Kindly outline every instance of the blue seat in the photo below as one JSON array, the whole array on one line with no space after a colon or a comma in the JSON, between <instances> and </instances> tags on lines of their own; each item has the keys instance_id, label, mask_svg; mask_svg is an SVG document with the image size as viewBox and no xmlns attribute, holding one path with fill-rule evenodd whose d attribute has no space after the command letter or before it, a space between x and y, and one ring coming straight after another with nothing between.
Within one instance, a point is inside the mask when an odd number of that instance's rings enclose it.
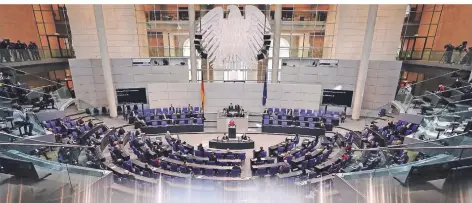
<instances>
[{"instance_id":1,"label":"blue seat","mask_svg":"<svg viewBox=\"0 0 472 203\"><path fill-rule=\"evenodd\" d=\"M286 113L287 109L285 108L281 108L281 112L284 113Z\"/></svg>"},{"instance_id":2,"label":"blue seat","mask_svg":"<svg viewBox=\"0 0 472 203\"><path fill-rule=\"evenodd\" d=\"M187 111L189 111L187 107L183 107L182 110L182 112L187 113L189 112Z\"/></svg>"},{"instance_id":3,"label":"blue seat","mask_svg":"<svg viewBox=\"0 0 472 203\"><path fill-rule=\"evenodd\" d=\"M272 176L276 174L277 174L278 170L278 167L276 166L269 168L269 174Z\"/></svg>"},{"instance_id":4,"label":"blue seat","mask_svg":"<svg viewBox=\"0 0 472 203\"><path fill-rule=\"evenodd\" d=\"M265 151L264 151L260 153L261 155L261 157L266 157L267 156L267 152Z\"/></svg>"},{"instance_id":5,"label":"blue seat","mask_svg":"<svg viewBox=\"0 0 472 203\"><path fill-rule=\"evenodd\" d=\"M230 172L229 176L232 177L239 177L241 175L241 171L239 170L232 169Z\"/></svg>"},{"instance_id":6,"label":"blue seat","mask_svg":"<svg viewBox=\"0 0 472 203\"><path fill-rule=\"evenodd\" d=\"M224 177L227 176L227 170L223 169L218 169L216 175L220 177Z\"/></svg>"},{"instance_id":7,"label":"blue seat","mask_svg":"<svg viewBox=\"0 0 472 203\"><path fill-rule=\"evenodd\" d=\"M315 125L314 123L309 123L309 128L312 129L316 126Z\"/></svg>"},{"instance_id":8,"label":"blue seat","mask_svg":"<svg viewBox=\"0 0 472 203\"><path fill-rule=\"evenodd\" d=\"M265 176L267 174L267 170L266 169L268 168L258 168L256 171L256 175L259 176Z\"/></svg>"},{"instance_id":9,"label":"blue seat","mask_svg":"<svg viewBox=\"0 0 472 203\"><path fill-rule=\"evenodd\" d=\"M274 108L274 113L277 114L281 111L280 110L279 108Z\"/></svg>"},{"instance_id":10,"label":"blue seat","mask_svg":"<svg viewBox=\"0 0 472 203\"><path fill-rule=\"evenodd\" d=\"M202 173L202 172L201 168L196 167L192 169L192 172L196 175L201 175Z\"/></svg>"},{"instance_id":11,"label":"blue seat","mask_svg":"<svg viewBox=\"0 0 472 203\"><path fill-rule=\"evenodd\" d=\"M152 124L152 126L157 126L159 124L155 121L153 121Z\"/></svg>"},{"instance_id":12,"label":"blue seat","mask_svg":"<svg viewBox=\"0 0 472 203\"><path fill-rule=\"evenodd\" d=\"M216 158L219 159L223 159L223 153L219 152L216 152L215 155Z\"/></svg>"},{"instance_id":13,"label":"blue seat","mask_svg":"<svg viewBox=\"0 0 472 203\"><path fill-rule=\"evenodd\" d=\"M204 175L209 176L213 176L213 169L204 169Z\"/></svg>"},{"instance_id":14,"label":"blue seat","mask_svg":"<svg viewBox=\"0 0 472 203\"><path fill-rule=\"evenodd\" d=\"M170 170L174 172L178 172L178 165L173 163L171 163L171 167Z\"/></svg>"},{"instance_id":15,"label":"blue seat","mask_svg":"<svg viewBox=\"0 0 472 203\"><path fill-rule=\"evenodd\" d=\"M269 125L269 119L264 119L263 121L263 125Z\"/></svg>"},{"instance_id":16,"label":"blue seat","mask_svg":"<svg viewBox=\"0 0 472 203\"><path fill-rule=\"evenodd\" d=\"M284 152L284 147L283 146L279 146L277 149L278 154L280 154Z\"/></svg>"},{"instance_id":17,"label":"blue seat","mask_svg":"<svg viewBox=\"0 0 472 203\"><path fill-rule=\"evenodd\" d=\"M185 124L185 120L180 120L179 123L179 125L184 125Z\"/></svg>"},{"instance_id":18,"label":"blue seat","mask_svg":"<svg viewBox=\"0 0 472 203\"><path fill-rule=\"evenodd\" d=\"M199 112L200 108L198 107L194 107L194 111L193 109L194 112Z\"/></svg>"},{"instance_id":19,"label":"blue seat","mask_svg":"<svg viewBox=\"0 0 472 203\"><path fill-rule=\"evenodd\" d=\"M201 151L197 151L199 150L195 151L195 156L200 157L204 156L203 155L203 152Z\"/></svg>"},{"instance_id":20,"label":"blue seat","mask_svg":"<svg viewBox=\"0 0 472 203\"><path fill-rule=\"evenodd\" d=\"M311 117L309 117L308 120L309 122L313 122L313 118Z\"/></svg>"},{"instance_id":21,"label":"blue seat","mask_svg":"<svg viewBox=\"0 0 472 203\"><path fill-rule=\"evenodd\" d=\"M273 108L268 108L268 112L271 113L269 112L273 112Z\"/></svg>"},{"instance_id":22,"label":"blue seat","mask_svg":"<svg viewBox=\"0 0 472 203\"><path fill-rule=\"evenodd\" d=\"M238 153L238 158L243 161L244 159L245 161L246 157L245 153Z\"/></svg>"},{"instance_id":23,"label":"blue seat","mask_svg":"<svg viewBox=\"0 0 472 203\"><path fill-rule=\"evenodd\" d=\"M305 118L302 116L300 116L299 119L299 121L304 121Z\"/></svg>"},{"instance_id":24,"label":"blue seat","mask_svg":"<svg viewBox=\"0 0 472 203\"><path fill-rule=\"evenodd\" d=\"M167 122L165 121L163 121L162 120L161 125L165 127L166 125L167 127Z\"/></svg>"},{"instance_id":25,"label":"blue seat","mask_svg":"<svg viewBox=\"0 0 472 203\"><path fill-rule=\"evenodd\" d=\"M234 155L232 154L228 155L227 154L226 159L234 159Z\"/></svg>"},{"instance_id":26,"label":"blue seat","mask_svg":"<svg viewBox=\"0 0 472 203\"><path fill-rule=\"evenodd\" d=\"M184 166L180 166L179 170L181 173L185 173L186 174L190 172L188 168L189 167Z\"/></svg>"}]
</instances>

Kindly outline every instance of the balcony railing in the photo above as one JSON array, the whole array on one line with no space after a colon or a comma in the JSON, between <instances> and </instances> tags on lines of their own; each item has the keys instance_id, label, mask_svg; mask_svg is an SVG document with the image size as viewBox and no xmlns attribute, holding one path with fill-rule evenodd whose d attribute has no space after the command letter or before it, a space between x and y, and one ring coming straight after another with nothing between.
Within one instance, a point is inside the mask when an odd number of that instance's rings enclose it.
<instances>
[{"instance_id":1,"label":"balcony railing","mask_svg":"<svg viewBox=\"0 0 472 203\"><path fill-rule=\"evenodd\" d=\"M70 58L74 57L74 53L72 49L51 49L53 50L45 49L0 49L0 63L20 62L42 60L52 58Z\"/></svg>"},{"instance_id":2,"label":"balcony railing","mask_svg":"<svg viewBox=\"0 0 472 203\"><path fill-rule=\"evenodd\" d=\"M447 64L452 64L469 65L470 67L472 60L472 53L463 52L455 51L445 52L447 51L432 51L426 50L424 51L400 51L398 57L399 60L417 60L434 61Z\"/></svg>"}]
</instances>

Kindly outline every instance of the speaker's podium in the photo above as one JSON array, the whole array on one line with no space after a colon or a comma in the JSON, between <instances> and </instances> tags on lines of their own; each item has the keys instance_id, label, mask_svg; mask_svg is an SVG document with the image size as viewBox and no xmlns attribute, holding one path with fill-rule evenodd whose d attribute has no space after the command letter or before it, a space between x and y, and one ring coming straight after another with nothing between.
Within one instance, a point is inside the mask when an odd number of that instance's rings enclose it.
<instances>
[{"instance_id":1,"label":"speaker's podium","mask_svg":"<svg viewBox=\"0 0 472 203\"><path fill-rule=\"evenodd\" d=\"M217 123L217 132L228 132L229 139L230 138L236 138L236 131L239 133L247 133L248 129L248 114L246 113L244 117L228 117L224 114L222 112L218 112ZM235 126L233 127L229 127L229 122L233 121ZM231 132L235 131L234 132L234 133Z\"/></svg>"},{"instance_id":2,"label":"speaker's podium","mask_svg":"<svg viewBox=\"0 0 472 203\"><path fill-rule=\"evenodd\" d=\"M236 126L228 126L228 136L231 140L232 138L235 139L236 137Z\"/></svg>"}]
</instances>

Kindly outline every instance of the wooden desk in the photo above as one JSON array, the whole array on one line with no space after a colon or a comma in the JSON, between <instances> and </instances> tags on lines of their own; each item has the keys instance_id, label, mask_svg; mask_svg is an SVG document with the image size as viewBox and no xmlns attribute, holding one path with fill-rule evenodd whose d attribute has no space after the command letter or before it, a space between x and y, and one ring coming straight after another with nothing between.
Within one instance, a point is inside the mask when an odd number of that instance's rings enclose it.
<instances>
[{"instance_id":1,"label":"wooden desk","mask_svg":"<svg viewBox=\"0 0 472 203\"><path fill-rule=\"evenodd\" d=\"M189 174L187 174L176 172L165 170L161 168L157 168L152 166L148 164L148 168L150 168L153 172L160 173L166 175L185 178L189 178L192 176ZM136 165L141 168L145 168L145 163L142 162L138 160L134 159L130 161L135 165Z\"/></svg>"},{"instance_id":2,"label":"wooden desk","mask_svg":"<svg viewBox=\"0 0 472 203\"><path fill-rule=\"evenodd\" d=\"M300 170L297 171L288 173L277 173L276 176L281 179L286 178L297 176L301 175L302 173L302 171Z\"/></svg>"},{"instance_id":3,"label":"wooden desk","mask_svg":"<svg viewBox=\"0 0 472 203\"><path fill-rule=\"evenodd\" d=\"M334 179L335 177L335 175L333 174L329 174L331 175L323 176L318 178L314 178L303 181L298 182L294 183L298 186L302 186L307 184L311 184L320 183L325 181Z\"/></svg>"},{"instance_id":4,"label":"wooden desk","mask_svg":"<svg viewBox=\"0 0 472 203\"><path fill-rule=\"evenodd\" d=\"M234 167L232 166L227 166L209 165L205 165L193 163L190 163L186 162L187 166L192 167L196 167L204 169L208 169L223 170L230 170ZM163 161L170 162L168 163L173 163L179 165L183 165L183 161L176 160L168 158L159 158Z\"/></svg>"},{"instance_id":5,"label":"wooden desk","mask_svg":"<svg viewBox=\"0 0 472 203\"><path fill-rule=\"evenodd\" d=\"M335 158L331 158L331 159L327 161L317 165L317 166L314 167L319 170L323 170L327 167L331 165L338 160L341 156L345 154L345 148L341 148L341 150L336 154Z\"/></svg>"},{"instance_id":6,"label":"wooden desk","mask_svg":"<svg viewBox=\"0 0 472 203\"><path fill-rule=\"evenodd\" d=\"M267 168L278 166L281 166L285 163L283 162L278 162L276 163L269 164L257 165L252 165L251 167L252 169Z\"/></svg>"}]
</instances>

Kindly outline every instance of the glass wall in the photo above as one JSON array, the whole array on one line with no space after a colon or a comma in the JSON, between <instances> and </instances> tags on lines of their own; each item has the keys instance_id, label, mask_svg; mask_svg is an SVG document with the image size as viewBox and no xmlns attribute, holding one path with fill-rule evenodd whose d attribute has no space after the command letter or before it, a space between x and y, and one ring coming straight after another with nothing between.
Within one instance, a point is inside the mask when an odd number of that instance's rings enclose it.
<instances>
[{"instance_id":1,"label":"glass wall","mask_svg":"<svg viewBox=\"0 0 472 203\"><path fill-rule=\"evenodd\" d=\"M72 48L72 43L71 34L67 12L66 6L63 4L35 4L32 6L40 40L39 44L36 42L43 55L41 58L64 58L73 57L74 55Z\"/></svg>"},{"instance_id":2,"label":"glass wall","mask_svg":"<svg viewBox=\"0 0 472 203\"><path fill-rule=\"evenodd\" d=\"M399 60L438 60L442 57L443 51L433 51L434 43L443 8L443 5L422 5L412 4L407 7L406 14L404 21L399 49Z\"/></svg>"},{"instance_id":3,"label":"glass wall","mask_svg":"<svg viewBox=\"0 0 472 203\"><path fill-rule=\"evenodd\" d=\"M286 5L282 5L282 23L280 57L287 57L310 58L331 58L331 53L335 26L337 5L311 4L296 5L292 4ZM189 44L188 4L170 4L166 5L154 4L148 4L146 5L136 5L137 21L141 50L149 50L149 57L189 57L190 43ZM198 69L199 81L204 70L203 75L207 75L209 81L248 81L263 82L265 71L269 70L268 77L270 81L272 65L272 50L273 42L270 47L268 59L260 61L257 67L248 67L232 64L231 67L216 67L212 63L206 64L206 62L198 61L199 67L206 67ZM195 5L195 16L197 27L202 15L203 16L215 7L222 7L225 11L224 17L228 15L227 7L230 5L224 4L215 4L201 5ZM273 34L275 10L275 5L263 4L258 4L254 5L261 10L269 20ZM243 16L245 5L239 4L238 6Z\"/></svg>"}]
</instances>

